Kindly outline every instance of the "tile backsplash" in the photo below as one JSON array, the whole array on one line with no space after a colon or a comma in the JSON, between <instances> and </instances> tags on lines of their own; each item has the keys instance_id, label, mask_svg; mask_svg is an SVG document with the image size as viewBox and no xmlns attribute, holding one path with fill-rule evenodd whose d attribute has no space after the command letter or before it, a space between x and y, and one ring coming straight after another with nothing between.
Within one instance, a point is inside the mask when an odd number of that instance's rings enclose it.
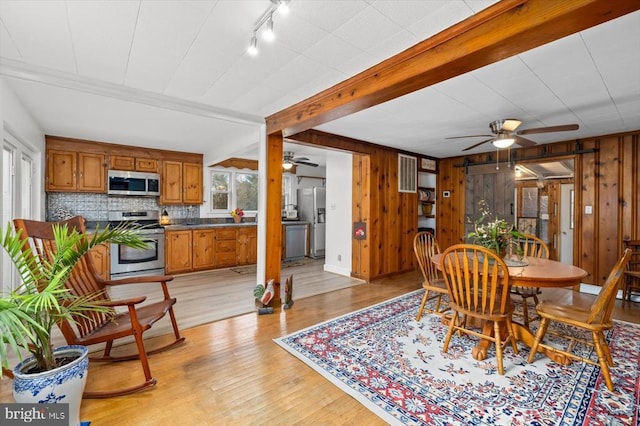
<instances>
[{"instance_id":1,"label":"tile backsplash","mask_svg":"<svg viewBox=\"0 0 640 426\"><path fill-rule=\"evenodd\" d=\"M171 219L185 219L199 216L199 206L159 206L157 197L125 197L109 196L105 194L52 192L47 194L47 208L46 217L48 221L62 219L61 215L67 212L73 216L81 215L88 221L108 221L108 211L126 211L155 210L162 211L165 207Z\"/></svg>"}]
</instances>

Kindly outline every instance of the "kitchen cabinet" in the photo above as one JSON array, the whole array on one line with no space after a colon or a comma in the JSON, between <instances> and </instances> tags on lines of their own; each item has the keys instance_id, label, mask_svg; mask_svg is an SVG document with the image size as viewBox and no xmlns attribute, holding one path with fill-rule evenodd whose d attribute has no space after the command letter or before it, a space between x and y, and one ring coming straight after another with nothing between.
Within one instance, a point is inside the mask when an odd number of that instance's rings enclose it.
<instances>
[{"instance_id":1,"label":"kitchen cabinet","mask_svg":"<svg viewBox=\"0 0 640 426\"><path fill-rule=\"evenodd\" d=\"M49 149L47 152L47 164L45 188L50 192L85 192L106 193L106 166L105 155L96 153L81 152Z\"/></svg>"},{"instance_id":2,"label":"kitchen cabinet","mask_svg":"<svg viewBox=\"0 0 640 426\"><path fill-rule=\"evenodd\" d=\"M237 231L237 264L242 265L253 264L257 263L257 227L240 227Z\"/></svg>"},{"instance_id":3,"label":"kitchen cabinet","mask_svg":"<svg viewBox=\"0 0 640 426\"><path fill-rule=\"evenodd\" d=\"M215 264L215 253L214 249L215 241L215 229L203 229L201 230L193 230L192 240L193 242L193 270L205 270L214 268Z\"/></svg>"},{"instance_id":4,"label":"kitchen cabinet","mask_svg":"<svg viewBox=\"0 0 640 426\"><path fill-rule=\"evenodd\" d=\"M109 169L113 170L136 171L140 172L157 173L158 171L158 161L154 159L129 156L115 155L111 155L109 161Z\"/></svg>"},{"instance_id":5,"label":"kitchen cabinet","mask_svg":"<svg viewBox=\"0 0 640 426\"><path fill-rule=\"evenodd\" d=\"M192 242L193 238L192 234L192 230L177 230L175 231L167 231L165 234L165 270L167 274L190 272L192 269Z\"/></svg>"},{"instance_id":6,"label":"kitchen cabinet","mask_svg":"<svg viewBox=\"0 0 640 426\"><path fill-rule=\"evenodd\" d=\"M91 249L89 253L93 262L96 272L100 277L106 280L110 280L110 248L109 243L103 243L105 244L98 245Z\"/></svg>"},{"instance_id":7,"label":"kitchen cabinet","mask_svg":"<svg viewBox=\"0 0 640 426\"><path fill-rule=\"evenodd\" d=\"M203 204L203 187L202 164L196 163L190 163L175 161L168 161L164 160L162 164L161 187L160 204Z\"/></svg>"},{"instance_id":8,"label":"kitchen cabinet","mask_svg":"<svg viewBox=\"0 0 640 426\"><path fill-rule=\"evenodd\" d=\"M215 255L215 262L214 264L215 268L236 266L238 261L236 256L237 252L237 230L234 228L221 228L215 230L215 247L214 251Z\"/></svg>"}]
</instances>

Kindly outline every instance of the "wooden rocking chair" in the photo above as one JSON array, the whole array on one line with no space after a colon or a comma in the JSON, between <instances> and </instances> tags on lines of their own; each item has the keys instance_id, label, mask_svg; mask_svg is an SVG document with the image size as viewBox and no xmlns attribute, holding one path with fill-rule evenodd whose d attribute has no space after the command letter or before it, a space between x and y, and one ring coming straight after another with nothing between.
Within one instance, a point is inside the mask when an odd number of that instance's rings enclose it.
<instances>
[{"instance_id":1,"label":"wooden rocking chair","mask_svg":"<svg viewBox=\"0 0 640 426\"><path fill-rule=\"evenodd\" d=\"M93 361L119 361L139 359L145 376L145 382L129 388L96 392L85 392L83 398L103 398L130 394L154 386L157 380L151 376L147 355L163 351L181 343L185 340L180 334L172 307L176 303L176 299L170 297L166 283L173 280L173 276L146 276L126 278L112 281L104 280L96 273L91 256L86 255L75 266L66 285L77 296L100 293L104 304L114 309L111 315L97 312L85 312L86 317L78 316L72 321L63 322L58 324L67 343L71 345L83 345L87 346L105 342L104 354L100 357L89 357ZM21 230L23 238L29 239L30 246L25 246L41 258L50 260L55 250L53 227L54 223L66 224L70 230L75 229L82 233L86 233L84 220L80 215L61 222L46 222L18 219L13 220L17 232ZM146 295L122 300L110 300L106 289L110 286L144 283L161 283L164 299L158 302L141 305L145 301ZM142 334L168 313L171 321L175 338L173 342L151 351L146 351ZM133 335L137 348L137 352L121 356L111 356L111 351L114 340ZM125 312L116 312L115 307L127 307Z\"/></svg>"}]
</instances>

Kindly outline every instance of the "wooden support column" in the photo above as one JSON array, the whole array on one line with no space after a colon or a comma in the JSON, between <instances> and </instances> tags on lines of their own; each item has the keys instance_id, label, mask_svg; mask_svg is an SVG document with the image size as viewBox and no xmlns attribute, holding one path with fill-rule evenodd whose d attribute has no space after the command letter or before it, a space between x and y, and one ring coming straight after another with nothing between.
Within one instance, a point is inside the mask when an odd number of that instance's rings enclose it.
<instances>
[{"instance_id":1,"label":"wooden support column","mask_svg":"<svg viewBox=\"0 0 640 426\"><path fill-rule=\"evenodd\" d=\"M265 283L270 279L274 279L275 283L275 294L271 305L275 307L280 307L280 283L282 248L282 220L281 216L282 192L282 169L283 147L283 137L282 132L277 132L267 135L267 170L266 221L266 250Z\"/></svg>"}]
</instances>

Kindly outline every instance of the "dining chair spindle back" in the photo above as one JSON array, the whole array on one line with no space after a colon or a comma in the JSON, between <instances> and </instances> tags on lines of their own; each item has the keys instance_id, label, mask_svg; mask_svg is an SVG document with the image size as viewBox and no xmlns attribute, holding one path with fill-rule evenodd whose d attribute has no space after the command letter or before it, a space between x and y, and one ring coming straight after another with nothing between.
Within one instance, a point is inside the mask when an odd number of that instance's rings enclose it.
<instances>
[{"instance_id":1,"label":"dining chair spindle back","mask_svg":"<svg viewBox=\"0 0 640 426\"><path fill-rule=\"evenodd\" d=\"M624 269L631 257L632 253L631 249L625 249L624 253L614 266L596 298L590 306L582 306L575 304L561 304L550 301L542 301L537 307L541 320L528 359L529 364L533 362L539 348L564 355L570 358L599 366L607 387L610 391L614 390L609 368L614 365L610 350L604 335L604 331L613 328L611 317L619 286L624 274ZM567 330L563 330L563 334L549 331L549 333L570 340L567 349L561 349L542 342L551 322L557 322L569 325L590 332L592 336L592 341L587 341L576 335L567 335ZM595 347L598 358L597 362L577 354L573 351L576 342Z\"/></svg>"},{"instance_id":2,"label":"dining chair spindle back","mask_svg":"<svg viewBox=\"0 0 640 426\"><path fill-rule=\"evenodd\" d=\"M627 302L631 302L633 294L640 296L640 240L625 240L625 248L628 248L632 250L631 258L627 265L625 272L625 279L623 283L623 291L622 300L623 307Z\"/></svg>"},{"instance_id":3,"label":"dining chair spindle back","mask_svg":"<svg viewBox=\"0 0 640 426\"><path fill-rule=\"evenodd\" d=\"M447 296L448 292L443 278L431 259L434 254L441 253L436 239L432 233L427 231L421 231L416 234L413 245L414 251L418 264L423 276L423 287L425 292L416 316L416 321L420 320L423 314L426 304L430 297L436 299L434 310L427 311L438 315L442 315L450 308L445 304L442 310L443 301L442 298Z\"/></svg>"},{"instance_id":4,"label":"dining chair spindle back","mask_svg":"<svg viewBox=\"0 0 640 426\"><path fill-rule=\"evenodd\" d=\"M536 287L529 287L513 286L511 289L512 294L520 296L522 300L522 313L524 325L528 328L530 321L538 320L540 317L536 314L531 315L527 301L531 298L534 302L533 308L535 312L535 306L539 303L538 296L541 292L540 288ZM519 239L517 243L522 251L522 255L525 256L549 259L549 249L546 243L536 236L529 234L525 234L523 238Z\"/></svg>"},{"instance_id":5,"label":"dining chair spindle back","mask_svg":"<svg viewBox=\"0 0 640 426\"><path fill-rule=\"evenodd\" d=\"M443 273L450 299L450 306L454 313L449 323L449 329L443 345L443 353L447 352L451 338L455 331L463 332L493 342L496 347L497 366L499 374L504 375L503 358L503 348L510 342L516 355L518 350L511 320L514 307L509 290L509 274L505 262L493 251L477 245L467 244L458 244L448 248L442 255L442 265ZM488 335L478 332L467 326L467 317L474 317L484 321L492 321L494 326L494 335ZM506 325L507 335L503 343L501 339L501 324Z\"/></svg>"}]
</instances>

